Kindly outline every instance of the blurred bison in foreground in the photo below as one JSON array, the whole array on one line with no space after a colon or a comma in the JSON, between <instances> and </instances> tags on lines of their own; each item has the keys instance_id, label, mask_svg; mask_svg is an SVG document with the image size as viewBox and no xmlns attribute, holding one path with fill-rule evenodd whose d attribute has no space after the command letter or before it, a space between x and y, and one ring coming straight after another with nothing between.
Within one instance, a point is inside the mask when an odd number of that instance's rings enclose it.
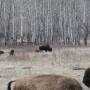
<instances>
[{"instance_id":1,"label":"blurred bison in foreground","mask_svg":"<svg viewBox=\"0 0 90 90\"><path fill-rule=\"evenodd\" d=\"M14 51L13 48L10 52L10 56L11 54L13 57L14 53Z\"/></svg>"},{"instance_id":2,"label":"blurred bison in foreground","mask_svg":"<svg viewBox=\"0 0 90 90\"><path fill-rule=\"evenodd\" d=\"M4 51L0 51L0 55L5 53L4 52Z\"/></svg>"},{"instance_id":3,"label":"blurred bison in foreground","mask_svg":"<svg viewBox=\"0 0 90 90\"><path fill-rule=\"evenodd\" d=\"M90 87L90 68L86 69L85 74L84 72L83 83L88 87Z\"/></svg>"},{"instance_id":4,"label":"blurred bison in foreground","mask_svg":"<svg viewBox=\"0 0 90 90\"><path fill-rule=\"evenodd\" d=\"M47 51L45 52L50 51L51 53L52 49L50 46L51 45L46 44L48 45L45 45L39 46L39 50L42 51Z\"/></svg>"},{"instance_id":5,"label":"blurred bison in foreground","mask_svg":"<svg viewBox=\"0 0 90 90\"><path fill-rule=\"evenodd\" d=\"M38 75L40 76L31 77L27 77L20 79L18 79L14 81L10 81L8 84L8 90L12 90L11 89L12 86L13 90L82 90L82 88L78 81L72 78L64 77L66 76L54 75ZM12 84L13 82L13 86Z\"/></svg>"}]
</instances>

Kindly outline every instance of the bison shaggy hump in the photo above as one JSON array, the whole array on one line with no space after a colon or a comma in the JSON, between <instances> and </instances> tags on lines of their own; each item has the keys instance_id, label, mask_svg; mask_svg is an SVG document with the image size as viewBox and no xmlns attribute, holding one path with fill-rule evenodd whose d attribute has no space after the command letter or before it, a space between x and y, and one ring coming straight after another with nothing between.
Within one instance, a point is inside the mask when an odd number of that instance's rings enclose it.
<instances>
[{"instance_id":1,"label":"bison shaggy hump","mask_svg":"<svg viewBox=\"0 0 90 90\"><path fill-rule=\"evenodd\" d=\"M52 47L51 49L50 45L46 44L48 45L45 45L39 46L39 50L42 51L47 51L45 52L49 51L52 51Z\"/></svg>"},{"instance_id":2,"label":"bison shaggy hump","mask_svg":"<svg viewBox=\"0 0 90 90\"><path fill-rule=\"evenodd\" d=\"M21 79L20 79L13 81L9 82L8 85L8 90L11 90L11 83L14 82L13 86L13 90L82 90L82 88L78 81L72 78L64 77L65 76L53 75L40 75L38 76L33 77L29 77Z\"/></svg>"},{"instance_id":3,"label":"bison shaggy hump","mask_svg":"<svg viewBox=\"0 0 90 90\"><path fill-rule=\"evenodd\" d=\"M87 68L84 74L83 81L84 84L88 87L90 87L90 68Z\"/></svg>"}]
</instances>

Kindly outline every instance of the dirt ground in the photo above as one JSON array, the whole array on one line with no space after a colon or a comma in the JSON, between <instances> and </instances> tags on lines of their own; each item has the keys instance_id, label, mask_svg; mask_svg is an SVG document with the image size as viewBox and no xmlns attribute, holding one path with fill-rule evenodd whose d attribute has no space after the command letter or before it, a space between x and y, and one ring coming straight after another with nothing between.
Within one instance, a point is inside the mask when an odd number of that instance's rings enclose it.
<instances>
[{"instance_id":1,"label":"dirt ground","mask_svg":"<svg viewBox=\"0 0 90 90\"><path fill-rule=\"evenodd\" d=\"M85 88L82 90L89 90L89 88L88 88L82 84L82 80L84 74L85 68L89 67L90 65L90 47L84 47L80 48L74 47L70 48L65 47L67 48L55 48L54 47L53 52L43 52L37 53L33 51L31 52L29 48L27 49L24 48L20 49L15 48L15 54L14 56L10 56L8 52L10 51L10 48L1 48L0 50L4 50L6 53L2 55L0 55L0 90L7 90L7 85L9 81L26 76L36 75L43 74L57 74L71 77L75 78L81 83L83 88Z\"/></svg>"}]
</instances>

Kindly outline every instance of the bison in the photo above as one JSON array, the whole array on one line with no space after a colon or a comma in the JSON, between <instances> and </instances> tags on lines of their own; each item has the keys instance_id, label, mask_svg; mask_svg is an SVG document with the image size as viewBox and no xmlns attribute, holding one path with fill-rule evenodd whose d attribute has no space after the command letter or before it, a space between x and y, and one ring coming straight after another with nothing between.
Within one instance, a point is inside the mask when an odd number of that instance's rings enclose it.
<instances>
[{"instance_id":1,"label":"bison","mask_svg":"<svg viewBox=\"0 0 90 90\"><path fill-rule=\"evenodd\" d=\"M4 54L4 51L0 51L0 54Z\"/></svg>"},{"instance_id":2,"label":"bison","mask_svg":"<svg viewBox=\"0 0 90 90\"><path fill-rule=\"evenodd\" d=\"M39 50L35 50L35 52L41 52Z\"/></svg>"},{"instance_id":3,"label":"bison","mask_svg":"<svg viewBox=\"0 0 90 90\"><path fill-rule=\"evenodd\" d=\"M40 75L32 77L25 77L21 79L13 80L15 81L10 81L8 84L8 90L11 90L11 85L13 88L13 90L82 90L82 88L79 82L75 79L63 76L58 75L54 75L50 74L52 75ZM13 82L13 87L12 85Z\"/></svg>"},{"instance_id":4,"label":"bison","mask_svg":"<svg viewBox=\"0 0 90 90\"><path fill-rule=\"evenodd\" d=\"M14 51L13 48L10 52L10 56L11 54L13 57L14 53Z\"/></svg>"},{"instance_id":5,"label":"bison","mask_svg":"<svg viewBox=\"0 0 90 90\"><path fill-rule=\"evenodd\" d=\"M88 87L90 87L90 68L87 68L85 71L83 79L83 83Z\"/></svg>"},{"instance_id":6,"label":"bison","mask_svg":"<svg viewBox=\"0 0 90 90\"><path fill-rule=\"evenodd\" d=\"M42 51L47 51L45 52L50 51L51 53L52 49L50 46L51 45L46 44L48 45L45 45L39 46L39 50Z\"/></svg>"}]
</instances>

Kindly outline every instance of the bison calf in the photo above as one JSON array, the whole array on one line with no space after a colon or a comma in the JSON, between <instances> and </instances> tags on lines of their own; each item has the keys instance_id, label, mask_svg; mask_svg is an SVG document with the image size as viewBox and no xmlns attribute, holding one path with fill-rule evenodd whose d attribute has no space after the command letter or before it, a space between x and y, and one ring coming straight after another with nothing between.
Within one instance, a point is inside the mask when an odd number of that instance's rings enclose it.
<instances>
[{"instance_id":1,"label":"bison calf","mask_svg":"<svg viewBox=\"0 0 90 90\"><path fill-rule=\"evenodd\" d=\"M39 50L35 50L35 52L41 52Z\"/></svg>"},{"instance_id":2,"label":"bison calf","mask_svg":"<svg viewBox=\"0 0 90 90\"><path fill-rule=\"evenodd\" d=\"M43 46L39 46L39 50L42 51L47 51L45 52L49 51L52 51L52 48L48 45L41 45Z\"/></svg>"},{"instance_id":3,"label":"bison calf","mask_svg":"<svg viewBox=\"0 0 90 90\"><path fill-rule=\"evenodd\" d=\"M13 82L13 90L82 90L82 88L78 81L72 78L70 78L58 75L40 75L38 76L32 77L28 77L21 79L17 79L19 80L12 81L8 83L8 90L11 90L11 85Z\"/></svg>"},{"instance_id":4,"label":"bison calf","mask_svg":"<svg viewBox=\"0 0 90 90\"><path fill-rule=\"evenodd\" d=\"M14 53L14 51L13 48L10 52L10 56L11 54L13 57Z\"/></svg>"}]
</instances>

